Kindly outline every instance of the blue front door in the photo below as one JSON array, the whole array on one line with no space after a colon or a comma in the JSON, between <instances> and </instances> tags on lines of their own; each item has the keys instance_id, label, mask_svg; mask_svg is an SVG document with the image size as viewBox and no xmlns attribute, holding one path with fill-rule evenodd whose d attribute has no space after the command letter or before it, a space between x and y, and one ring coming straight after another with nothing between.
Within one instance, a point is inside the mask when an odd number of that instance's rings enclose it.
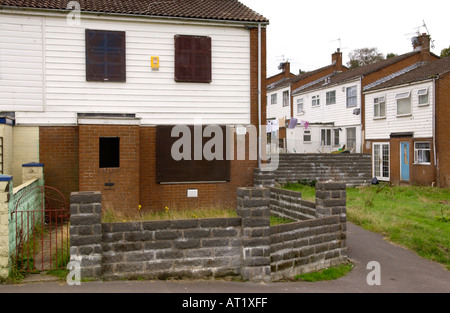
<instances>
[{"instance_id":1,"label":"blue front door","mask_svg":"<svg viewBox=\"0 0 450 313\"><path fill-rule=\"evenodd\" d=\"M409 181L409 167L410 169L409 162L410 164L409 157L409 142L401 142L400 145L400 170L401 180L404 181Z\"/></svg>"}]
</instances>

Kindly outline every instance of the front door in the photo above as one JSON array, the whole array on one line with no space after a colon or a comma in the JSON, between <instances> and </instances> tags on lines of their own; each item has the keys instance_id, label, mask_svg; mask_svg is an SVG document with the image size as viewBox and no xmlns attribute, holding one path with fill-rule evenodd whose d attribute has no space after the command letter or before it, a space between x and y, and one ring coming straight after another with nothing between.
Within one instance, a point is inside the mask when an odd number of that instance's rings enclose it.
<instances>
[{"instance_id":1,"label":"front door","mask_svg":"<svg viewBox=\"0 0 450 313\"><path fill-rule=\"evenodd\" d=\"M401 142L400 145L400 177L402 181L409 181L409 170L410 166L409 165L410 161L409 150L409 142Z\"/></svg>"}]
</instances>

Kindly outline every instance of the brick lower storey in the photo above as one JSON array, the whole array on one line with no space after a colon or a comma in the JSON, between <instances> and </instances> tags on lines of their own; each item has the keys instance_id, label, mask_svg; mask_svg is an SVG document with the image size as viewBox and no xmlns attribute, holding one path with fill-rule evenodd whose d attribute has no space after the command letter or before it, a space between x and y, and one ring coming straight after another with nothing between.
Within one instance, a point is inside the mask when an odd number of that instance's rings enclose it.
<instances>
[{"instance_id":1,"label":"brick lower storey","mask_svg":"<svg viewBox=\"0 0 450 313\"><path fill-rule=\"evenodd\" d=\"M383 139L370 139L370 150L366 145L365 153L369 153L372 154L372 175L376 177L374 170L374 165L375 159L373 149L373 144L389 144L389 154L388 158L389 176L388 181L395 185L419 185L426 186L437 185L436 174L436 167L434 161L434 157L433 138L395 137L397 138ZM419 164L415 159L415 150L414 145L416 142L425 143L429 143L430 147L430 162ZM409 148L408 152L405 157L405 151L402 153L401 149L406 147L401 143L408 144L405 146ZM402 174L402 163L403 165L403 171L405 171L405 166L406 166L408 174ZM377 177L381 180L384 178Z\"/></svg>"},{"instance_id":2,"label":"brick lower storey","mask_svg":"<svg viewBox=\"0 0 450 313\"><path fill-rule=\"evenodd\" d=\"M251 160L232 160L230 166L230 181L218 183L194 183L160 184L156 182L156 127L113 125L81 125L77 126L52 126L40 127L39 146L40 162L44 164L44 174L46 185L59 188L68 200L72 191L101 191L103 195L103 207L122 211L137 210L139 204L146 210L163 210L166 206L173 209L179 209L195 207L218 208L231 207L235 206L237 187L244 187L253 186L253 171L257 165L257 161ZM99 162L99 137L107 137L120 138L120 166L113 168L101 168ZM187 198L187 189L198 189L198 197Z\"/></svg>"}]
</instances>

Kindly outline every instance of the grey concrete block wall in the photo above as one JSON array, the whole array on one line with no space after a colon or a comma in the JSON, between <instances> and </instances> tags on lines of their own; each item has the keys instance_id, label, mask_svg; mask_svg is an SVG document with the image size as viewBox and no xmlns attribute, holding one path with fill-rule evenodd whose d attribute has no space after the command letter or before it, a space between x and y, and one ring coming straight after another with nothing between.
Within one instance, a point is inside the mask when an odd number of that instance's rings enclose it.
<instances>
[{"instance_id":1,"label":"grey concrete block wall","mask_svg":"<svg viewBox=\"0 0 450 313\"><path fill-rule=\"evenodd\" d=\"M272 172L255 171L254 180L255 178L255 186L274 186L270 181L272 179L278 183L295 182L302 180L309 180L326 181L331 180L344 182L349 186L370 185L372 177L372 163L370 154L324 154L280 154L278 168Z\"/></svg>"},{"instance_id":2,"label":"grey concrete block wall","mask_svg":"<svg viewBox=\"0 0 450 313\"><path fill-rule=\"evenodd\" d=\"M258 282L267 282L345 262L346 258L346 246L345 183L317 183L315 204L302 200L299 193L267 188L253 187L237 189L237 218L225 218L151 221L115 223L101 223L101 192L87 192L71 193L71 225L70 229L71 249L71 261L79 261L81 266L81 278L95 277L109 280L120 279L148 279L220 277L232 275L240 275L246 280ZM279 212L281 207L284 215L298 221L277 226L270 226L270 215Z\"/></svg>"},{"instance_id":3,"label":"grey concrete block wall","mask_svg":"<svg viewBox=\"0 0 450 313\"><path fill-rule=\"evenodd\" d=\"M216 219L198 219L154 221L115 223L104 223L102 234L103 264L103 277L108 280L121 279L136 279L140 278L151 279L179 278L186 277L191 278L220 277L240 274L241 260L241 218L218 218Z\"/></svg>"},{"instance_id":4,"label":"grey concrete block wall","mask_svg":"<svg viewBox=\"0 0 450 313\"><path fill-rule=\"evenodd\" d=\"M295 221L311 219L316 217L316 207L315 203L303 200L301 197L301 193L299 192L292 191L279 188L271 188L270 203L270 209L273 215L284 218L290 219Z\"/></svg>"},{"instance_id":5,"label":"grey concrete block wall","mask_svg":"<svg viewBox=\"0 0 450 313\"><path fill-rule=\"evenodd\" d=\"M342 236L343 228L339 216L329 216L321 218L296 222L289 224L284 224L271 227L270 245L271 249L270 253L271 257L271 280L279 280L285 278L291 278L298 274L314 271L344 263L347 258L345 240Z\"/></svg>"},{"instance_id":6,"label":"grey concrete block wall","mask_svg":"<svg viewBox=\"0 0 450 313\"><path fill-rule=\"evenodd\" d=\"M238 188L237 193L237 213L242 219L242 270L241 268L242 277L246 280L268 282L270 281L270 210L269 206L270 200L270 189L266 188L249 187L247 188Z\"/></svg>"},{"instance_id":7,"label":"grey concrete block wall","mask_svg":"<svg viewBox=\"0 0 450 313\"><path fill-rule=\"evenodd\" d=\"M101 209L102 196L100 192L72 192L70 198L71 203L70 206L70 252L71 256L70 261L74 261L79 262L81 270L81 279L90 278L100 278L102 275L102 248L101 244L102 240Z\"/></svg>"},{"instance_id":8,"label":"grey concrete block wall","mask_svg":"<svg viewBox=\"0 0 450 313\"><path fill-rule=\"evenodd\" d=\"M316 199L315 203L307 201L301 199L301 193L277 188L271 188L271 197L270 206L272 214L291 219L297 222L271 227L270 243L271 251L271 280L277 280L303 273L314 271L346 262L347 258L346 235L346 184L342 182L317 182L316 187Z\"/></svg>"}]
</instances>

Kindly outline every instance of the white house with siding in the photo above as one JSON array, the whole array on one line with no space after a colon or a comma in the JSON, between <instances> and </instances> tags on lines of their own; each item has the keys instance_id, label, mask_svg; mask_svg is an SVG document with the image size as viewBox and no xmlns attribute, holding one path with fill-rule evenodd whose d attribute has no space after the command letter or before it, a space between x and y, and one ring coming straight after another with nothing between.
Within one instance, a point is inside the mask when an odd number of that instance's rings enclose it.
<instances>
[{"instance_id":1,"label":"white house with siding","mask_svg":"<svg viewBox=\"0 0 450 313\"><path fill-rule=\"evenodd\" d=\"M448 161L447 144L438 145L437 141L441 138L448 138L448 130L441 126L448 123L446 121L440 122L441 127L436 126L438 119L445 118L449 111L448 99L438 97L438 89L440 85L441 91L448 87L443 79L450 71L450 59L446 58L426 63L408 72L368 89L364 92L365 102L365 137L366 143L372 155L372 162L373 176L382 181L389 181L395 184L415 184L426 185L437 184L439 175L444 176L449 172L439 168L438 163L445 165Z\"/></svg>"},{"instance_id":2,"label":"white house with siding","mask_svg":"<svg viewBox=\"0 0 450 313\"><path fill-rule=\"evenodd\" d=\"M231 123L250 124L250 100L249 96L250 82L249 70L250 64L250 43L248 30L237 22L234 27L212 22L170 21L162 19L139 17L82 15L79 25L68 24L67 15L62 13L26 11L3 8L0 12L0 51L1 63L0 96L0 111L14 111L16 125L77 124L77 113L134 113L142 125L169 124L189 124L195 119L202 119L204 123L227 124ZM117 31L125 32L126 58L126 82L94 82L86 80L85 29ZM181 83L174 81L174 36L180 34L211 37L212 67L212 78L209 84ZM152 69L150 60L153 55L159 57L159 69Z\"/></svg>"},{"instance_id":3,"label":"white house with siding","mask_svg":"<svg viewBox=\"0 0 450 313\"><path fill-rule=\"evenodd\" d=\"M219 125L223 127L238 125L258 126L266 120L259 112L265 105L265 89L262 83L266 71L265 40L268 19L235 0L120 0L112 1L0 0L0 116L7 116L13 131L5 130L5 147L12 147L13 151L5 151L8 160L14 159L16 163L43 162L46 183L63 190L66 195L72 191L101 190L105 201L114 206L159 209L164 201L175 201L180 205L201 206L234 202L236 187L253 185L253 169L259 165L258 160L244 160L247 165L237 172L237 160L222 160L218 163L195 159L191 162L166 163L171 156L160 152L171 144L166 140L167 128L176 125ZM28 143L18 149L14 142L20 142L19 133ZM12 164L1 174L16 175Z\"/></svg>"},{"instance_id":4,"label":"white house with siding","mask_svg":"<svg viewBox=\"0 0 450 313\"><path fill-rule=\"evenodd\" d=\"M287 129L287 139L288 151L292 153L328 153L344 148L349 149L353 152L357 153L361 152L361 117L360 113L361 107L361 83L359 77L354 78L347 81L336 84L331 83L333 79L339 79L340 73L335 74L331 74L317 81L312 84L301 87L293 91L293 99L294 117L298 120L296 128Z\"/></svg>"}]
</instances>

